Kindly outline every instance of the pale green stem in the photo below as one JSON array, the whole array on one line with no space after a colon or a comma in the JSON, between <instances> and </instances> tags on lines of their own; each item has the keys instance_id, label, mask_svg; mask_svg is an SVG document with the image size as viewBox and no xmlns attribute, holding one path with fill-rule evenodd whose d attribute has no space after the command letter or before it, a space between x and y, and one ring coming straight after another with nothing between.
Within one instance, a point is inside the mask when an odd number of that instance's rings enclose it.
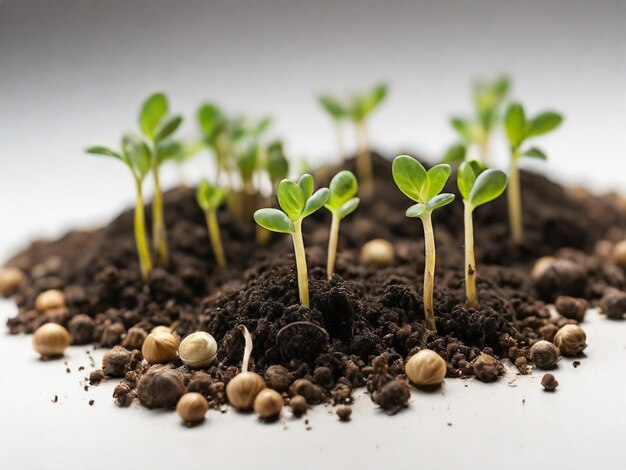
<instances>
[{"instance_id":1,"label":"pale green stem","mask_svg":"<svg viewBox=\"0 0 626 470\"><path fill-rule=\"evenodd\" d=\"M309 307L308 273L303 239L301 225L303 220L298 220L300 221L294 222L295 230L292 236L296 260L297 274L299 293L300 302L302 306Z\"/></svg>"},{"instance_id":2,"label":"pale green stem","mask_svg":"<svg viewBox=\"0 0 626 470\"><path fill-rule=\"evenodd\" d=\"M357 146L357 171L359 179L360 191L361 197L366 200L371 200L374 191L373 174L371 155L368 145L365 121L356 122Z\"/></svg>"},{"instance_id":3,"label":"pale green stem","mask_svg":"<svg viewBox=\"0 0 626 470\"><path fill-rule=\"evenodd\" d=\"M476 266L474 248L473 217L471 204L467 201L464 201L464 205L465 247L465 269L466 297L467 305L472 308L478 308L479 306L477 295L476 282Z\"/></svg>"},{"instance_id":4,"label":"pale green stem","mask_svg":"<svg viewBox=\"0 0 626 470\"><path fill-rule=\"evenodd\" d=\"M490 162L489 141L489 135L487 134L483 140L479 145L481 153L482 161L485 167L490 167Z\"/></svg>"},{"instance_id":5,"label":"pale green stem","mask_svg":"<svg viewBox=\"0 0 626 470\"><path fill-rule=\"evenodd\" d=\"M435 320L433 302L434 278L435 267L436 261L435 242L430 211L426 213L422 218L424 230L425 244L425 260L424 283L423 296L425 320L427 328L432 331L436 331L436 327Z\"/></svg>"},{"instance_id":6,"label":"pale green stem","mask_svg":"<svg viewBox=\"0 0 626 470\"><path fill-rule=\"evenodd\" d=\"M329 240L327 258L327 273L328 279L331 279L334 273L335 262L338 242L338 236L339 232L340 220L339 216L333 211L332 218Z\"/></svg>"},{"instance_id":7,"label":"pale green stem","mask_svg":"<svg viewBox=\"0 0 626 470\"><path fill-rule=\"evenodd\" d=\"M136 204L134 216L134 229L136 245L139 259L141 273L143 280L147 279L152 268L152 262L147 240L145 225L144 207L142 189L142 184L140 180L136 179Z\"/></svg>"},{"instance_id":8,"label":"pale green stem","mask_svg":"<svg viewBox=\"0 0 626 470\"><path fill-rule=\"evenodd\" d=\"M507 189L508 193L508 206L510 227L512 238L515 244L520 245L523 241L523 226L521 202L520 184L518 164L519 154L519 150L513 150L511 161L511 165Z\"/></svg>"},{"instance_id":9,"label":"pale green stem","mask_svg":"<svg viewBox=\"0 0 626 470\"><path fill-rule=\"evenodd\" d=\"M209 236L218 267L223 268L227 265L222 244L217 215L217 209L210 209L205 211L205 214Z\"/></svg>"},{"instance_id":10,"label":"pale green stem","mask_svg":"<svg viewBox=\"0 0 626 470\"><path fill-rule=\"evenodd\" d=\"M165 226L164 222L162 193L160 185L158 166L158 163L155 155L152 156L152 167L154 182L154 191L152 211L153 221L153 242L157 255L157 260L159 267L166 268L168 264L168 251Z\"/></svg>"}]
</instances>

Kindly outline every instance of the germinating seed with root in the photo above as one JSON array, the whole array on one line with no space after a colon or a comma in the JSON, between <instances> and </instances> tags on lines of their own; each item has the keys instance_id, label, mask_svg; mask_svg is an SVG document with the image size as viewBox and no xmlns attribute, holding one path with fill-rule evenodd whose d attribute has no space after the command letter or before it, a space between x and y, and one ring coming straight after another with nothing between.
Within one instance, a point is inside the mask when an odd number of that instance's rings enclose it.
<instances>
[{"instance_id":1,"label":"germinating seed with root","mask_svg":"<svg viewBox=\"0 0 626 470\"><path fill-rule=\"evenodd\" d=\"M44 358L52 358L62 356L67 348L71 343L71 337L68 331L63 326L53 323L47 323L38 328L34 333L32 339L32 343L35 350L37 352Z\"/></svg>"},{"instance_id":2,"label":"germinating seed with root","mask_svg":"<svg viewBox=\"0 0 626 470\"><path fill-rule=\"evenodd\" d=\"M258 374L248 371L248 366L253 346L250 334L245 326L241 325L238 327L244 335L245 341L245 347L242 365L242 372L238 374L229 381L226 387L226 394L229 401L232 406L241 411L247 411L252 409L254 405L254 401L259 392L265 388L265 384L262 378Z\"/></svg>"}]
</instances>

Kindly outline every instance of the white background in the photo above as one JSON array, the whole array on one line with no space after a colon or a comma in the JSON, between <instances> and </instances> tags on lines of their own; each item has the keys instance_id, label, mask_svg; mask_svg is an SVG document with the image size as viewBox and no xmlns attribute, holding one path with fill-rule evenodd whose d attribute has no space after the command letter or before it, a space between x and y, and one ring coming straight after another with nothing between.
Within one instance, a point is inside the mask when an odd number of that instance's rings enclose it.
<instances>
[{"instance_id":1,"label":"white background","mask_svg":"<svg viewBox=\"0 0 626 470\"><path fill-rule=\"evenodd\" d=\"M404 1L156 1L0 0L0 260L27 244L32 237L58 235L69 228L104 222L132 202L132 185L124 167L83 155L84 146L100 142L114 144L122 131L135 127L137 107L146 94L159 88L168 91L174 109L189 116L182 133L195 136L194 111L201 100L215 100L235 112L275 115L277 134L283 136L294 159L306 154L312 162L331 160L335 153L333 129L313 98L321 90L344 92L365 87L383 78L391 83L390 97L371 122L372 143L389 154L409 150L436 159L454 138L446 119L453 113L469 112L469 79L508 71L515 79L514 96L526 103L531 114L546 107L563 111L567 120L559 131L538 143L548 151L551 161L538 167L563 182L588 184L596 190L623 189L626 166L626 3L619 1ZM626 325L591 316L588 355L577 370L565 359L556 374L561 386L555 395L541 392L539 373L507 383L515 374L494 385L448 379L442 391L432 394L416 393L410 409L391 420L374 409L367 396L356 403L353 422L342 425L323 407L310 416L312 429L307 431L302 420L263 426L252 416L211 413L205 425L192 431L179 426L176 414L116 409L111 400L112 383L84 393L77 368L88 363L83 347L68 352L70 375L62 362L40 363L30 348L30 338L0 336L0 467L9 468L71 468L172 468L244 468L323 468L521 468L527 465L561 468L621 468L625 430ZM185 169L190 182L209 174L209 157L204 155ZM10 303L0 303L2 320L15 313ZM496 142L499 165L507 166L502 142ZM176 182L174 169L164 171L167 184Z\"/></svg>"}]
</instances>

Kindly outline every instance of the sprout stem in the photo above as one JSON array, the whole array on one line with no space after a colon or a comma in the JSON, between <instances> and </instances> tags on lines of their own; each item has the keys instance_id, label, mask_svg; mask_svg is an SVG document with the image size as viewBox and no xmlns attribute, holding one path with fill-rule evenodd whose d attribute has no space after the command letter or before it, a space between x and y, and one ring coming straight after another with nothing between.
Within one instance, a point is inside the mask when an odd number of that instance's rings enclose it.
<instances>
[{"instance_id":1,"label":"sprout stem","mask_svg":"<svg viewBox=\"0 0 626 470\"><path fill-rule=\"evenodd\" d=\"M487 136L481 141L480 146L480 148L482 160L483 165L488 168L490 167L489 143L489 137Z\"/></svg>"},{"instance_id":2,"label":"sprout stem","mask_svg":"<svg viewBox=\"0 0 626 470\"><path fill-rule=\"evenodd\" d=\"M154 180L154 191L152 211L153 219L153 243L157 253L157 261L159 266L163 268L167 267L168 263L168 251L164 221L163 210L163 202L160 184L157 158L154 154L152 160L152 168Z\"/></svg>"},{"instance_id":3,"label":"sprout stem","mask_svg":"<svg viewBox=\"0 0 626 470\"><path fill-rule=\"evenodd\" d=\"M335 262L337 249L338 239L340 220L339 216L334 212L332 214L332 219L330 231L328 250L327 259L327 273L328 279L331 279L334 273Z\"/></svg>"},{"instance_id":4,"label":"sprout stem","mask_svg":"<svg viewBox=\"0 0 626 470\"><path fill-rule=\"evenodd\" d=\"M357 159L357 171L360 183L360 193L364 200L371 200L374 191L373 182L373 171L372 167L371 154L368 146L366 129L364 120L356 123L356 128L358 148Z\"/></svg>"},{"instance_id":5,"label":"sprout stem","mask_svg":"<svg viewBox=\"0 0 626 470\"><path fill-rule=\"evenodd\" d=\"M304 246L301 225L303 220L299 220L294 222L295 231L292 235L296 260L298 285L300 302L302 306L309 307L309 300L308 279L306 257Z\"/></svg>"},{"instance_id":6,"label":"sprout stem","mask_svg":"<svg viewBox=\"0 0 626 470\"><path fill-rule=\"evenodd\" d=\"M209 236L218 267L222 268L226 267L226 261L223 249L217 216L217 209L210 209L205 211L205 215Z\"/></svg>"},{"instance_id":7,"label":"sprout stem","mask_svg":"<svg viewBox=\"0 0 626 470\"><path fill-rule=\"evenodd\" d=\"M146 281L152 268L152 262L148 246L145 227L143 197L141 184L140 180L136 180L136 204L134 218L134 226L135 238L138 254L142 278Z\"/></svg>"},{"instance_id":8,"label":"sprout stem","mask_svg":"<svg viewBox=\"0 0 626 470\"><path fill-rule=\"evenodd\" d=\"M242 364L242 373L247 373L248 369L249 362L253 347L253 342L250 333L244 325L239 325L237 328L243 333L245 341L245 346Z\"/></svg>"},{"instance_id":9,"label":"sprout stem","mask_svg":"<svg viewBox=\"0 0 626 470\"><path fill-rule=\"evenodd\" d=\"M464 215L465 237L465 267L466 297L467 305L472 308L478 308L479 306L476 287L476 266L474 250L474 241L473 224L472 209L471 205L468 201L464 201Z\"/></svg>"},{"instance_id":10,"label":"sprout stem","mask_svg":"<svg viewBox=\"0 0 626 470\"><path fill-rule=\"evenodd\" d=\"M523 228L521 202L518 162L519 152L518 150L513 150L508 186L508 207L510 227L512 238L516 245L520 245L523 241Z\"/></svg>"},{"instance_id":11,"label":"sprout stem","mask_svg":"<svg viewBox=\"0 0 626 470\"><path fill-rule=\"evenodd\" d=\"M341 121L336 119L336 128L338 148L340 160L342 163L346 160L347 156L346 148L345 143L344 134Z\"/></svg>"},{"instance_id":12,"label":"sprout stem","mask_svg":"<svg viewBox=\"0 0 626 470\"><path fill-rule=\"evenodd\" d=\"M427 328L432 331L436 331L436 327L433 304L434 274L436 261L435 242L430 211L425 213L422 218L425 240L425 263L424 282L423 297L425 318Z\"/></svg>"}]
</instances>

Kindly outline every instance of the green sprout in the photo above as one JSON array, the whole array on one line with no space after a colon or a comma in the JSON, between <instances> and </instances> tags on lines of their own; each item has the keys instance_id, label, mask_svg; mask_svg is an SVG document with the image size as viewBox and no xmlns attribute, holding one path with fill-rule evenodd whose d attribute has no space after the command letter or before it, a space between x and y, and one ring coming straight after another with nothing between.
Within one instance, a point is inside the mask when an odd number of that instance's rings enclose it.
<instances>
[{"instance_id":1,"label":"green sprout","mask_svg":"<svg viewBox=\"0 0 626 470\"><path fill-rule=\"evenodd\" d=\"M451 167L446 164L439 164L426 171L422 165L415 159L407 155L401 155L394 159L392 167L393 178L399 189L416 204L407 209L406 216L412 218L420 218L423 222L425 242L425 266L423 296L426 327L432 331L436 331L433 303L434 275L436 258L434 235L431 216L433 211L452 202L455 198L454 194L441 193L451 173Z\"/></svg>"},{"instance_id":2,"label":"green sprout","mask_svg":"<svg viewBox=\"0 0 626 470\"><path fill-rule=\"evenodd\" d=\"M144 209L142 189L144 179L149 172L151 167L151 155L150 151L144 142L139 138L133 135L126 135L122 137L121 151L116 151L104 146L93 146L86 149L86 152L94 155L110 157L117 159L125 163L131 172L135 184L136 194L136 203L134 217L134 226L135 240L139 259L141 275L145 281L147 279L152 268L152 262L146 235Z\"/></svg>"},{"instance_id":3,"label":"green sprout","mask_svg":"<svg viewBox=\"0 0 626 470\"><path fill-rule=\"evenodd\" d=\"M330 211L332 216L327 259L327 273L329 280L334 273L335 260L337 249L340 221L348 215L355 211L358 206L360 201L358 197L355 197L358 189L357 179L351 171L343 170L336 174L332 179L329 186L329 198L324 207Z\"/></svg>"},{"instance_id":4,"label":"green sprout","mask_svg":"<svg viewBox=\"0 0 626 470\"><path fill-rule=\"evenodd\" d=\"M494 200L504 192L507 184L507 175L500 170L490 169L485 170L483 166L475 161L461 163L457 176L457 184L464 203L465 251L465 266L466 300L469 307L475 308L479 307L476 285L476 266L474 250L473 211L478 207Z\"/></svg>"},{"instance_id":5,"label":"green sprout","mask_svg":"<svg viewBox=\"0 0 626 470\"><path fill-rule=\"evenodd\" d=\"M163 211L163 201L159 175L159 166L167 159L163 157L164 149L171 143L167 139L179 128L183 118L179 115L169 115L169 104L166 96L161 92L150 95L144 102L139 113L139 125L150 149L151 161L151 167L154 180L154 191L152 211L153 233L153 242L157 255L158 265L165 268L168 264L168 252L166 232Z\"/></svg>"},{"instance_id":6,"label":"green sprout","mask_svg":"<svg viewBox=\"0 0 626 470\"><path fill-rule=\"evenodd\" d=\"M471 118L455 117L451 119L451 124L460 137L460 141L452 145L445 154L444 161L449 163L465 161L468 147L475 145L479 149L482 161L485 166L490 166L489 146L493 130L500 121L502 107L510 89L510 80L506 77L498 77L492 82L481 81L475 84L473 90L473 97L475 112L475 116Z\"/></svg>"},{"instance_id":7,"label":"green sprout","mask_svg":"<svg viewBox=\"0 0 626 470\"><path fill-rule=\"evenodd\" d=\"M204 212L205 216L210 240L218 267L223 268L227 265L226 260L221 239L217 215L217 211L225 200L225 193L219 186L210 184L206 179L203 179L197 189L196 198L198 204Z\"/></svg>"},{"instance_id":8,"label":"green sprout","mask_svg":"<svg viewBox=\"0 0 626 470\"><path fill-rule=\"evenodd\" d=\"M338 149L341 162L345 161L347 157L343 128L343 124L348 116L347 112L343 106L334 98L326 94L318 98L321 105L333 120L335 125Z\"/></svg>"},{"instance_id":9,"label":"green sprout","mask_svg":"<svg viewBox=\"0 0 626 470\"><path fill-rule=\"evenodd\" d=\"M523 241L523 227L520 182L518 163L520 158L528 157L546 160L546 154L540 149L536 147L530 147L526 149L520 148L527 140L547 133L558 127L563 119L560 114L552 111L545 111L530 119L526 117L523 106L518 103L512 103L508 108L505 115L505 127L508 140L511 150L511 164L508 188L508 204L511 233L514 243L520 245Z\"/></svg>"},{"instance_id":10,"label":"green sprout","mask_svg":"<svg viewBox=\"0 0 626 470\"><path fill-rule=\"evenodd\" d=\"M327 95L319 99L324 107L335 120L345 117L354 123L357 140L357 172L361 185L361 192L364 198L369 200L373 195L374 190L372 161L368 141L366 124L367 120L371 114L382 102L387 94L387 84L379 84L367 92L353 95L347 103L343 104Z\"/></svg>"},{"instance_id":11,"label":"green sprout","mask_svg":"<svg viewBox=\"0 0 626 470\"><path fill-rule=\"evenodd\" d=\"M223 172L229 174L232 165L231 158L232 147L230 123L221 109L214 104L206 103L198 108L197 119L204 138L204 143L215 155L217 170L217 177L216 179L219 185Z\"/></svg>"},{"instance_id":12,"label":"green sprout","mask_svg":"<svg viewBox=\"0 0 626 470\"><path fill-rule=\"evenodd\" d=\"M328 201L330 194L328 188L321 188L314 192L314 178L309 174L302 175L297 183L287 179L281 181L276 191L278 202L282 210L271 208L258 209L254 214L254 219L259 226L274 232L291 234L295 253L300 303L305 307L309 307L308 274L302 232L302 220L319 209Z\"/></svg>"}]
</instances>

